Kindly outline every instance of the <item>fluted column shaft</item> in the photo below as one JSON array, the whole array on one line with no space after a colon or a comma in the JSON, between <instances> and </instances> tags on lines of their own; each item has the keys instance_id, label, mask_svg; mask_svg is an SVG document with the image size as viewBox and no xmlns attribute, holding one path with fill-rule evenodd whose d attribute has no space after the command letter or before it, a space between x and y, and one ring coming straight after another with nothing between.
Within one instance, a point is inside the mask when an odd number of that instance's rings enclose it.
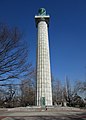
<instances>
[{"instance_id":1,"label":"fluted column shaft","mask_svg":"<svg viewBox=\"0 0 86 120\"><path fill-rule=\"evenodd\" d=\"M52 105L52 92L51 81L51 77L50 62L49 50L48 35L48 26L46 22L47 21L43 21L41 19L38 23L37 29L38 27L38 42L37 46L38 44L37 49L37 104L38 106L42 105L42 98L45 98L45 105L50 106Z\"/></svg>"}]
</instances>

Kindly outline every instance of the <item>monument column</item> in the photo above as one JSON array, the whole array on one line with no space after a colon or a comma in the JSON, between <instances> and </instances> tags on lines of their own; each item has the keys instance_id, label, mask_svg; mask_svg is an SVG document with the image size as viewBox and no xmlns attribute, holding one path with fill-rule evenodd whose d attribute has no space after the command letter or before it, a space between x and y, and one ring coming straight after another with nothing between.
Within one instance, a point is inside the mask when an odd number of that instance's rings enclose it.
<instances>
[{"instance_id":1,"label":"monument column","mask_svg":"<svg viewBox=\"0 0 86 120\"><path fill-rule=\"evenodd\" d=\"M37 50L37 70L36 68L37 74L37 106L44 106L44 105L48 106L52 106L52 93L51 78L50 62L49 49L48 36L48 32L49 20L50 16L48 15L46 15L46 10L43 8L41 8L41 10L40 8L37 16L35 16L36 26L38 29Z\"/></svg>"}]
</instances>

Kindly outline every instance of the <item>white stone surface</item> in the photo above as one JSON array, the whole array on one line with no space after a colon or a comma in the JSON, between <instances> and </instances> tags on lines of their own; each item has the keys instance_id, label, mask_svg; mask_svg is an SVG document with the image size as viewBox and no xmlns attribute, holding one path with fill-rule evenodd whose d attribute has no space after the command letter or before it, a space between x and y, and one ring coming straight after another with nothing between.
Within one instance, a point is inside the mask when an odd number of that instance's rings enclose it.
<instances>
[{"instance_id":1,"label":"white stone surface","mask_svg":"<svg viewBox=\"0 0 86 120\"><path fill-rule=\"evenodd\" d=\"M48 106L52 106L52 92L51 81L51 77L50 62L49 48L48 37L48 26L46 20L42 20L40 19L41 17L42 16L38 17L40 16L36 17L38 16L35 17L37 23L35 24L37 24L38 32L38 37L37 52L37 105L40 106L42 105L41 101L42 97L45 97L45 105Z\"/></svg>"}]
</instances>

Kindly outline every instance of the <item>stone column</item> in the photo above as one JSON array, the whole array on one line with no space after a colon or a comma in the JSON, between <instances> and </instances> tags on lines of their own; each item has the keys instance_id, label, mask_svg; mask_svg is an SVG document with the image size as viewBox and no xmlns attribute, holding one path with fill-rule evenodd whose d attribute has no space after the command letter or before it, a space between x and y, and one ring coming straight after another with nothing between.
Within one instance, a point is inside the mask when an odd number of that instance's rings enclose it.
<instances>
[{"instance_id":1,"label":"stone column","mask_svg":"<svg viewBox=\"0 0 86 120\"><path fill-rule=\"evenodd\" d=\"M40 106L44 105L48 106L52 106L52 92L51 81L51 77L50 62L49 49L48 36L48 32L49 20L50 16L44 15L46 16L37 15L39 16L35 16L36 24L36 25L38 29L38 34L37 49L37 70L36 68L37 72L37 105Z\"/></svg>"}]
</instances>

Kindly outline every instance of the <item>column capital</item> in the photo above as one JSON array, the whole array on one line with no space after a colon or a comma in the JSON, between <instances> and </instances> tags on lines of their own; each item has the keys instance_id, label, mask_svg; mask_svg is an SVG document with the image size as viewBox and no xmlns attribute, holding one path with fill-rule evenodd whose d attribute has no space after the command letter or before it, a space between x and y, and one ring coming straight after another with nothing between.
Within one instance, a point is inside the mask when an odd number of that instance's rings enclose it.
<instances>
[{"instance_id":1,"label":"column capital","mask_svg":"<svg viewBox=\"0 0 86 120\"><path fill-rule=\"evenodd\" d=\"M49 15L43 16L38 16L40 15L36 16L35 15L35 19L36 27L37 27L39 22L41 21L45 21L49 27L49 23L50 17Z\"/></svg>"}]
</instances>

